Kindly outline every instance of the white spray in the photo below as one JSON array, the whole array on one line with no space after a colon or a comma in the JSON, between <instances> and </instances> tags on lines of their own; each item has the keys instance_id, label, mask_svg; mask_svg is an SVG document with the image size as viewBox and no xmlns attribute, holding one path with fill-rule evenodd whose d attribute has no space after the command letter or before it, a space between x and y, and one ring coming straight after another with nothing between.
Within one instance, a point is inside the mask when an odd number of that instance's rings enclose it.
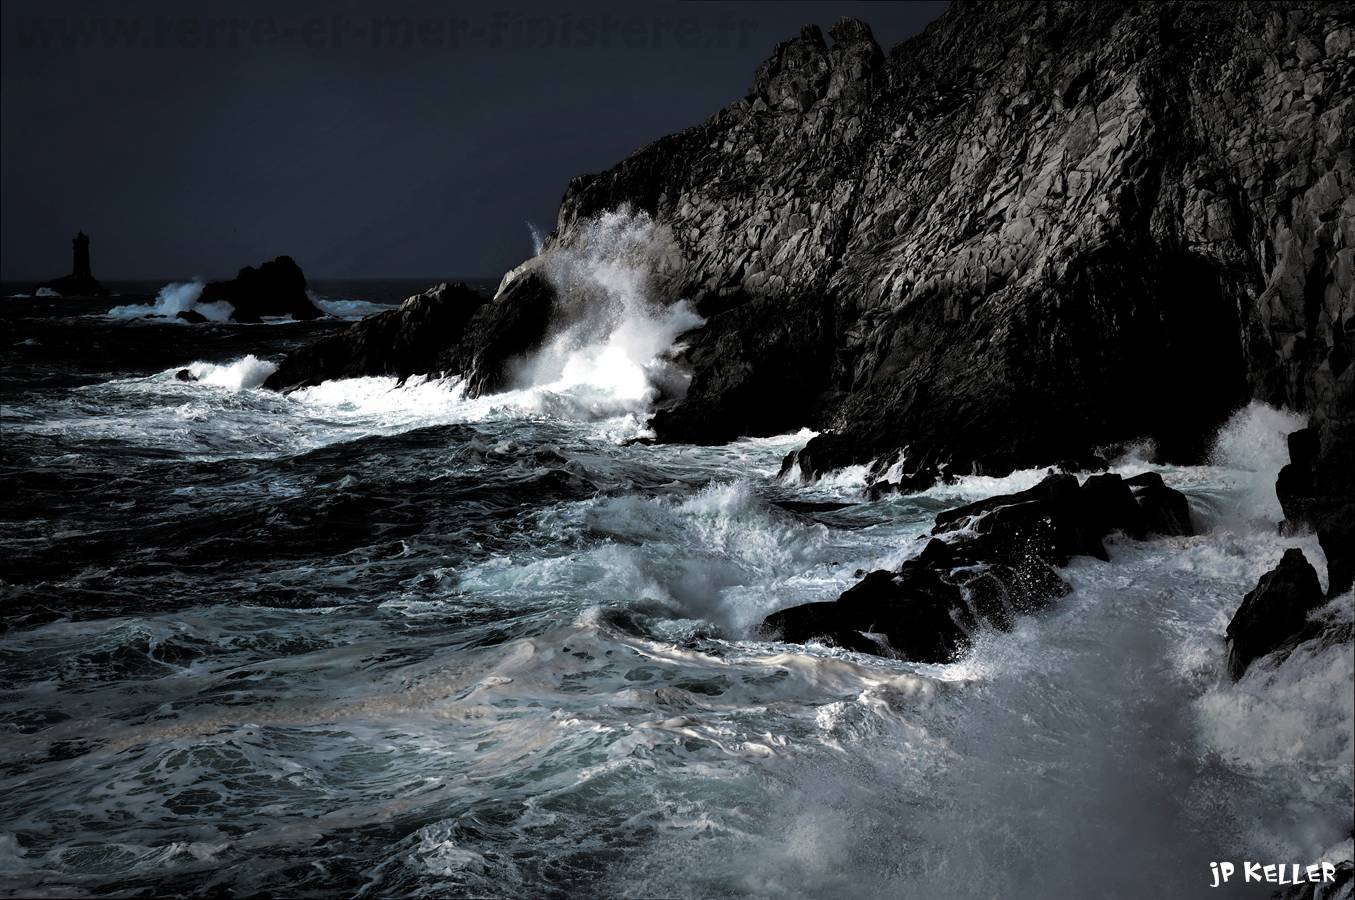
<instances>
[{"instance_id":1,"label":"white spray","mask_svg":"<svg viewBox=\"0 0 1355 900\"><path fill-rule=\"evenodd\" d=\"M684 300L666 307L654 302L654 279L671 263L674 253L671 236L647 215L624 208L601 216L576 230L567 246L553 248L544 259L544 272L561 297L561 310L553 338L521 367L519 384L570 397L596 417L641 411L652 402L660 387L680 380L667 359L679 335L703 322Z\"/></svg>"},{"instance_id":2,"label":"white spray","mask_svg":"<svg viewBox=\"0 0 1355 900\"><path fill-rule=\"evenodd\" d=\"M223 301L208 303L199 303L205 285L200 281L167 284L158 292L155 304L137 304L114 307L106 314L111 318L133 319L155 316L175 318L179 312L194 311L211 321L224 322L229 321L234 310L232 305Z\"/></svg>"}]
</instances>

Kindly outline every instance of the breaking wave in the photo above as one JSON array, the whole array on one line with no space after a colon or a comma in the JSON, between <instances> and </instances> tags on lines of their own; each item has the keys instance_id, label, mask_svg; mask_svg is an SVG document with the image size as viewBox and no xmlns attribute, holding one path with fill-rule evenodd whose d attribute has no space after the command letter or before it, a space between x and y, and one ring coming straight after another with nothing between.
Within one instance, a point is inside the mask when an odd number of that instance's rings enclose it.
<instances>
[{"instance_id":1,"label":"breaking wave","mask_svg":"<svg viewBox=\"0 0 1355 900\"><path fill-rule=\"evenodd\" d=\"M543 259L543 271L560 296L558 319L546 344L519 367L518 384L563 398L564 405L595 419L646 411L659 394L680 395L685 389L685 375L671 361L677 337L703 323L685 300L665 306L655 300L655 281L672 262L672 236L645 214L622 209L598 217L577 230L569 245L553 247Z\"/></svg>"},{"instance_id":2,"label":"breaking wave","mask_svg":"<svg viewBox=\"0 0 1355 900\"><path fill-rule=\"evenodd\" d=\"M212 322L229 322L234 309L230 303L223 301L208 303L198 303L205 286L201 281L181 283L170 283L161 288L154 304L137 304L117 306L110 309L106 315L115 319L132 319L152 317L162 317L175 319L180 312L196 312Z\"/></svg>"},{"instance_id":3,"label":"breaking wave","mask_svg":"<svg viewBox=\"0 0 1355 900\"><path fill-rule=\"evenodd\" d=\"M260 388L285 340L271 325L241 330L239 359L210 361L212 334L172 328L169 340L197 339L187 371L127 372L60 392L44 386L3 410L12 484L15 575L0 585L13 616L0 669L8 688L0 698L0 888L41 882L54 894L204 893L393 896L584 894L631 896L1147 896L1196 894L1218 854L1311 861L1349 833L1352 646L1316 641L1225 682L1223 632L1241 597L1289 546L1324 568L1315 537L1278 535L1272 487L1295 416L1254 405L1222 429L1209 465L1171 467L1125 457L1115 471L1154 469L1186 493L1207 533L1140 542L1111 536L1108 562L1078 558L1064 570L1074 593L1005 633L982 633L967 658L933 666L765 641L756 624L777 608L835 598L865 571L895 566L922 545L939 508L1033 485L1045 471L966 477L912 496L868 497L863 466L806 485L776 478L783 457L813 437L810 431L713 447L622 445L667 383L673 346L695 317L661 302L668 242L642 215L600 218L583 242L541 258L568 303L546 348L525 366L517 390L469 399L459 378L347 378L281 395ZM1339 626L1352 622L1349 594L1315 614Z\"/></svg>"}]
</instances>

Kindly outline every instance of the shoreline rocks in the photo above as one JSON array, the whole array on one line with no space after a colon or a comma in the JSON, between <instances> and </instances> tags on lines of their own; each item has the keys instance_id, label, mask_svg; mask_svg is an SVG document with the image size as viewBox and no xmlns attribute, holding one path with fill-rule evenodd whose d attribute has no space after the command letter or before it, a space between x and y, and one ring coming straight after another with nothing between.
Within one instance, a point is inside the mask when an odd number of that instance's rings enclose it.
<instances>
[{"instance_id":1,"label":"shoreline rocks","mask_svg":"<svg viewBox=\"0 0 1355 900\"><path fill-rule=\"evenodd\" d=\"M290 390L337 378L388 375L404 379L414 375L464 375L469 397L509 388L514 375L513 362L539 345L547 334L555 304L555 291L541 273L530 268L505 281L492 301L461 283L440 284L404 301L398 308L368 316L337 335L322 337L288 354L263 385L272 390Z\"/></svg>"},{"instance_id":2,"label":"shoreline rocks","mask_svg":"<svg viewBox=\"0 0 1355 900\"><path fill-rule=\"evenodd\" d=\"M1319 638L1328 643L1350 642L1350 625L1309 620L1309 614L1328 601L1350 591L1355 570L1355 432L1348 418L1332 418L1287 435L1290 462L1281 469L1276 481L1276 493L1286 518L1278 525L1282 535L1315 531L1327 563L1328 588L1324 596L1315 570L1300 549L1288 549L1276 567L1263 575L1254 590L1246 594L1225 631L1228 675L1236 682L1256 659L1275 652L1285 653L1304 641Z\"/></svg>"},{"instance_id":3,"label":"shoreline rocks","mask_svg":"<svg viewBox=\"0 0 1355 900\"><path fill-rule=\"evenodd\" d=\"M1299 548L1287 549L1275 568L1261 576L1256 587L1246 595L1226 629L1226 642L1228 649L1227 667L1229 676L1236 682L1256 659L1273 652L1288 642L1296 640L1304 630L1310 613L1326 601L1316 572Z\"/></svg>"},{"instance_id":4,"label":"shoreline rocks","mask_svg":"<svg viewBox=\"0 0 1355 900\"><path fill-rule=\"evenodd\" d=\"M873 460L872 481L901 470L904 491L954 473L1002 475L1019 468L1092 458L1100 447L1150 438L1163 461L1199 462L1224 419L1251 397L1330 418L1349 406L1348 378L1355 352L1355 285L1348 259L1354 173L1347 135L1355 131L1355 67L1349 66L1350 24L1330 4L1135 4L954 4L920 35L884 53L863 21L844 19L824 34L816 25L777 45L743 97L700 124L641 148L609 170L571 180L544 252L582 241L598 215L625 207L647 216L673 240L671 259L648 299L663 305L690 299L706 319L677 360L692 376L685 397L666 397L650 423L660 441L710 443L811 427L822 433L787 463L807 477ZM438 360L480 394L510 387L512 361L539 344L550 327L554 300L517 277L453 337Z\"/></svg>"},{"instance_id":5,"label":"shoreline rocks","mask_svg":"<svg viewBox=\"0 0 1355 900\"><path fill-rule=\"evenodd\" d=\"M398 307L366 317L339 333L317 339L288 354L265 382L265 387L277 390L288 390L315 385L329 379L392 375L403 379L415 374L428 374L440 371L447 335L460 333L471 316L486 300L462 283L449 284L444 282L405 300Z\"/></svg>"},{"instance_id":6,"label":"shoreline rocks","mask_svg":"<svg viewBox=\"0 0 1355 900\"><path fill-rule=\"evenodd\" d=\"M1323 4L1011 4L955 4L923 33L883 55L865 24L846 19L825 36L813 26L777 46L745 97L701 124L638 151L609 171L574 179L561 206L555 240L564 241L596 213L630 203L673 231L683 258L670 295L710 299L708 323L686 353L693 391L655 416L653 427L663 441L708 441L808 427L824 432L792 461L806 477L871 460L922 481L944 472L994 474L1089 455L1101 446L1150 437L1164 461L1199 462L1217 426L1249 397L1304 410L1339 409L1333 387L1355 355L1351 271L1346 262L1353 172L1346 135L1355 130L1355 81L1348 59L1349 22ZM761 337L792 321L798 345ZM797 403L783 402L780 383L793 380Z\"/></svg>"},{"instance_id":7,"label":"shoreline rocks","mask_svg":"<svg viewBox=\"0 0 1355 900\"><path fill-rule=\"evenodd\" d=\"M821 641L851 650L929 663L952 662L969 644L976 629L986 626L1008 631L1017 615L1042 610L1072 590L1056 570L1079 554L1109 560L1102 538L1117 530L1140 540L1149 534L1188 535L1195 533L1185 497L1152 473L1127 480L1116 474L1091 475L1081 485L1073 474L1053 474L1026 491L992 497L937 514L931 538L921 552L894 571L873 571L833 601L809 603L781 610L766 617L760 630L768 637L794 643Z\"/></svg>"},{"instance_id":8,"label":"shoreline rocks","mask_svg":"<svg viewBox=\"0 0 1355 900\"><path fill-rule=\"evenodd\" d=\"M1345 418L1332 418L1289 435L1288 442L1291 461L1280 471L1276 484L1276 493L1286 517L1280 528L1285 534L1311 530L1316 532L1328 565L1329 595L1333 597L1351 589L1355 578L1355 409ZM1345 381L1351 380L1348 369Z\"/></svg>"}]
</instances>

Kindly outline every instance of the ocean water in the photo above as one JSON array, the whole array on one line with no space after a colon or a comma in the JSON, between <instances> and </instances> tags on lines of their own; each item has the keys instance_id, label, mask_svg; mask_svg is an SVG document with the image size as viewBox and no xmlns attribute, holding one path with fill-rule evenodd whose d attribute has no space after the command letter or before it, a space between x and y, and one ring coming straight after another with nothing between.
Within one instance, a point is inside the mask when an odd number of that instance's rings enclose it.
<instances>
[{"instance_id":1,"label":"ocean water","mask_svg":"<svg viewBox=\"0 0 1355 900\"><path fill-rule=\"evenodd\" d=\"M1222 432L1210 465L1166 468L1129 456L1115 464L1125 474L1153 468L1189 496L1202 536L1109 543L1111 563L1079 558L1065 572L1074 594L1008 633L985 634L959 663L924 665L762 640L755 624L784 605L835 597L865 570L895 565L918 551L937 510L1036 483L1042 472L967 479L917 495L868 501L859 469L807 484L776 478L781 458L810 432L712 447L638 445L655 380L674 377L668 351L695 316L645 304L646 283L594 246L571 259L570 278L595 279L598 311L564 324L512 393L467 400L457 380L354 378L283 396L258 388L284 350L345 322L187 325L108 311L165 302L154 288L93 303L22 297L0 300L4 329L0 604L0 891L27 896L219 894L309 896L1159 897L1208 893L1210 860L1309 861L1350 856L1354 655L1350 643L1304 645L1283 666L1268 660L1235 685L1223 678L1223 630L1245 591L1293 545L1324 569L1314 537L1279 537L1273 483L1298 416L1256 405L1240 411ZM367 286L322 297L351 318L399 298ZM1316 615L1350 621L1349 594Z\"/></svg>"}]
</instances>

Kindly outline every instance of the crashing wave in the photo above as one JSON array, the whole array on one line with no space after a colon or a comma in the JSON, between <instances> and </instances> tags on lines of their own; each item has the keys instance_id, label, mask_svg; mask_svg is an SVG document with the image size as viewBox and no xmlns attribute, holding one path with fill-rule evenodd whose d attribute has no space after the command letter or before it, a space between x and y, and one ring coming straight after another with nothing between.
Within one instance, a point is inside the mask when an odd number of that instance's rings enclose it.
<instances>
[{"instance_id":1,"label":"crashing wave","mask_svg":"<svg viewBox=\"0 0 1355 900\"><path fill-rule=\"evenodd\" d=\"M180 312L195 312L210 321L219 322L230 322L234 310L232 304L222 301L203 303L198 302L206 285L200 281L170 283L161 288L154 304L136 304L113 307L106 315L116 319L134 319L156 317L176 319Z\"/></svg>"}]
</instances>

